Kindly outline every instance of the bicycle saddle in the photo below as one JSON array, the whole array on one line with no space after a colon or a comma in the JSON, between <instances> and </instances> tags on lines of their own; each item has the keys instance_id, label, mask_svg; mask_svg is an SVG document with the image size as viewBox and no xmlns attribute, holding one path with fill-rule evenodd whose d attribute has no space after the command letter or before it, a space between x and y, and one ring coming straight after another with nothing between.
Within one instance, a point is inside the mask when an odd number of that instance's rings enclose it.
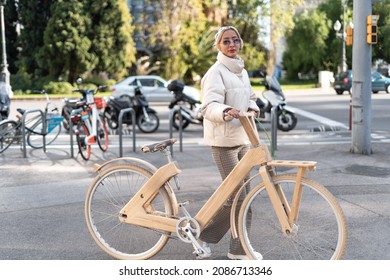
<instances>
[{"instance_id":1,"label":"bicycle saddle","mask_svg":"<svg viewBox=\"0 0 390 280\"><path fill-rule=\"evenodd\" d=\"M163 141L151 144L145 145L141 148L141 151L145 153L151 152L151 153L163 150L169 146L173 145L177 140L177 139L172 138Z\"/></svg>"}]
</instances>

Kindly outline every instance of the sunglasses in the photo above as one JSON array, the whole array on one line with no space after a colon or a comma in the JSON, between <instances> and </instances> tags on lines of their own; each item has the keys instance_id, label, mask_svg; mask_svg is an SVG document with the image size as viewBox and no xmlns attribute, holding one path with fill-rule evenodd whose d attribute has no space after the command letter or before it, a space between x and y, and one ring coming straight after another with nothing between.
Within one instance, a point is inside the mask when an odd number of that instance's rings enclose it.
<instances>
[{"instance_id":1,"label":"sunglasses","mask_svg":"<svg viewBox=\"0 0 390 280\"><path fill-rule=\"evenodd\" d=\"M231 40L227 39L226 39L222 41L222 44L225 46L230 46L231 42ZM234 39L232 40L234 45L236 45L236 46L241 44L241 40L237 38L238 39Z\"/></svg>"}]
</instances>

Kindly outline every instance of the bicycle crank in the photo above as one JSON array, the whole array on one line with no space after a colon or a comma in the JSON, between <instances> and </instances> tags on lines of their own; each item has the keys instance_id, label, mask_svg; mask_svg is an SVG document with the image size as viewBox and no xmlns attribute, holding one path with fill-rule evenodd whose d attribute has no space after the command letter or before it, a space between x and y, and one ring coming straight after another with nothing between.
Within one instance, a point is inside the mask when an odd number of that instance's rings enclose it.
<instances>
[{"instance_id":1,"label":"bicycle crank","mask_svg":"<svg viewBox=\"0 0 390 280\"><path fill-rule=\"evenodd\" d=\"M188 243L192 243L195 238L195 240L199 237L200 233L200 226L198 222L193 218L189 217L182 217L177 223L176 228L176 232L178 236L183 242Z\"/></svg>"},{"instance_id":2,"label":"bicycle crank","mask_svg":"<svg viewBox=\"0 0 390 280\"><path fill-rule=\"evenodd\" d=\"M203 246L199 243L197 239L199 238L200 234L200 226L199 224L194 218L190 217L182 217L178 222L176 227L176 231L179 238L184 242L188 243L192 243L193 246L195 250L193 253L195 254L198 259L209 257L211 254L210 248Z\"/></svg>"}]
</instances>

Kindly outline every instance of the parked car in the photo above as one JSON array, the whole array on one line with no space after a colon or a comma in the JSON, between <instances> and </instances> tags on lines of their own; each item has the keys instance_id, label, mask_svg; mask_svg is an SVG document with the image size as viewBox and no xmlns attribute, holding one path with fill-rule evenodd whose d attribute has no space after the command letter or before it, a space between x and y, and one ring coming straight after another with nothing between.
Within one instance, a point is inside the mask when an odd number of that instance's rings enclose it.
<instances>
[{"instance_id":1,"label":"parked car","mask_svg":"<svg viewBox=\"0 0 390 280\"><path fill-rule=\"evenodd\" d=\"M372 72L371 74L372 88L372 92L375 93L379 92L380 91L385 91L388 93L390 93L390 78L384 76L377 72Z\"/></svg>"},{"instance_id":2,"label":"parked car","mask_svg":"<svg viewBox=\"0 0 390 280\"><path fill-rule=\"evenodd\" d=\"M167 88L169 82L159 76L148 75L144 76L131 76L112 86L113 94L114 97L118 97L122 95L127 95L134 96L134 89L137 85L137 80L141 83L142 87L142 91L146 97L149 102L171 102L174 96ZM200 100L200 93L198 89L188 86L184 86L183 92L196 100Z\"/></svg>"},{"instance_id":3,"label":"parked car","mask_svg":"<svg viewBox=\"0 0 390 280\"><path fill-rule=\"evenodd\" d=\"M352 72L350 69L349 71L343 72L336 76L334 84L334 88L337 94L341 95L344 91L348 91L351 95L352 85ZM371 73L372 91L373 93L377 93L380 91L385 91L390 94L390 78L386 77L375 71L374 71L372 72Z\"/></svg>"},{"instance_id":4,"label":"parked car","mask_svg":"<svg viewBox=\"0 0 390 280\"><path fill-rule=\"evenodd\" d=\"M388 67L379 67L378 69L377 67L377 72L378 72L382 75L386 77L390 77L390 68Z\"/></svg>"},{"instance_id":5,"label":"parked car","mask_svg":"<svg viewBox=\"0 0 390 280\"><path fill-rule=\"evenodd\" d=\"M340 73L341 74L336 75L334 84L334 88L337 94L339 95L343 94L344 91L348 91L350 95L351 94L352 82L352 72L353 71L349 70L348 71Z\"/></svg>"}]
</instances>

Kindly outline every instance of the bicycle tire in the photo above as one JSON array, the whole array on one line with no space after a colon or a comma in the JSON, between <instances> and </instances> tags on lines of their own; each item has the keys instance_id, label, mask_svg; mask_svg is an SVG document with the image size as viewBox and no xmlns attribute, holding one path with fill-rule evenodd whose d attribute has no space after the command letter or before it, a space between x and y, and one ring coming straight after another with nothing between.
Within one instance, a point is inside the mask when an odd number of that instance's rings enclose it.
<instances>
[{"instance_id":1,"label":"bicycle tire","mask_svg":"<svg viewBox=\"0 0 390 280\"><path fill-rule=\"evenodd\" d=\"M85 138L89 136L91 134L90 133L87 127L84 122L78 122L77 125L76 139L79 151L79 153L84 160L89 160L91 155L91 145L85 143Z\"/></svg>"},{"instance_id":2,"label":"bicycle tire","mask_svg":"<svg viewBox=\"0 0 390 280\"><path fill-rule=\"evenodd\" d=\"M239 212L238 227L240 239L244 249L248 256L255 258L254 252L262 253L263 259L281 260L286 259L290 260L295 259L314 260L321 259L340 259L344 252L346 244L347 232L345 217L340 206L332 194L325 187L314 181L303 177L302 182L302 197L299 212L298 221L295 222L294 232L288 235L283 233L279 222L276 216L263 182L259 183L247 196L244 200ZM291 203L292 192L296 182L296 175L278 175L272 178L274 184L278 184L281 188L288 201Z\"/></svg>"},{"instance_id":3,"label":"bicycle tire","mask_svg":"<svg viewBox=\"0 0 390 280\"><path fill-rule=\"evenodd\" d=\"M109 143L108 132L106 125L103 119L101 117L100 121L98 118L97 123L97 140L99 148L104 152L107 151Z\"/></svg>"},{"instance_id":4,"label":"bicycle tire","mask_svg":"<svg viewBox=\"0 0 390 280\"><path fill-rule=\"evenodd\" d=\"M27 141L28 145L35 149L43 148L43 132L37 133L37 131L42 131L42 119L39 119L34 125L27 130ZM53 143L58 137L61 132L61 128L62 129L60 124L58 124L58 125L45 135L45 145L49 145Z\"/></svg>"},{"instance_id":5,"label":"bicycle tire","mask_svg":"<svg viewBox=\"0 0 390 280\"><path fill-rule=\"evenodd\" d=\"M169 238L169 233L152 230L147 228L124 223L119 220L119 212L126 204L137 192L140 188L153 174L140 167L132 165L117 165L109 168L97 176L95 178L88 189L85 202L85 215L88 228L90 233L97 244L102 249L111 256L117 259L142 260L150 258L159 252L165 245ZM165 188L161 188L160 192L156 196L150 206L161 215L165 215L169 218L173 213L173 208L168 193Z\"/></svg>"},{"instance_id":6,"label":"bicycle tire","mask_svg":"<svg viewBox=\"0 0 390 280\"><path fill-rule=\"evenodd\" d=\"M12 120L4 120L0 122L0 153L1 153L8 149L8 148L13 142L17 133L17 122L16 122Z\"/></svg>"}]
</instances>

